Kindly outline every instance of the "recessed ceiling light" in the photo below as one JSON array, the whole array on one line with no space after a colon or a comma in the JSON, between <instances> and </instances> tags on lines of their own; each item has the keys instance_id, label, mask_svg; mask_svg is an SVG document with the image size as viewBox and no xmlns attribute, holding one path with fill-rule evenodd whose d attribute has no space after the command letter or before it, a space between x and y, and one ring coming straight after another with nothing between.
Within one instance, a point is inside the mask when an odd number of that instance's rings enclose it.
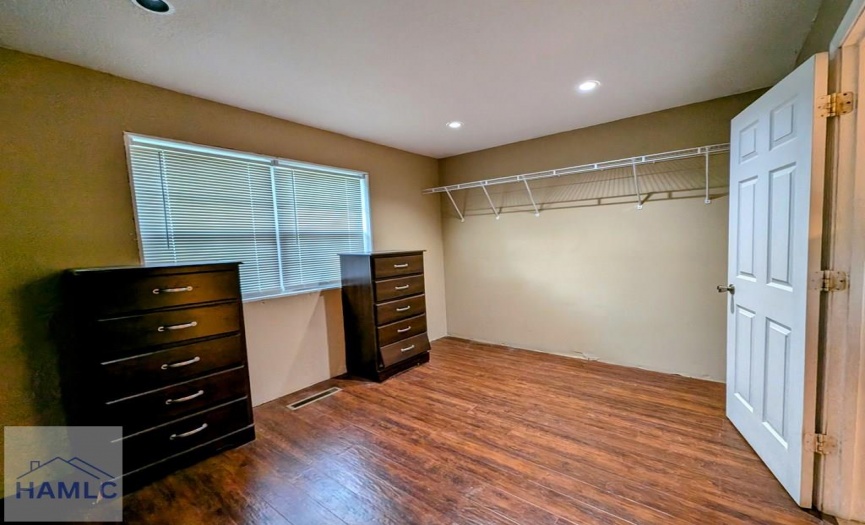
<instances>
[{"instance_id":1,"label":"recessed ceiling light","mask_svg":"<svg viewBox=\"0 0 865 525\"><path fill-rule=\"evenodd\" d=\"M152 13L161 14L169 14L173 12L173 7L166 0L131 0L135 5Z\"/></svg>"},{"instance_id":2,"label":"recessed ceiling light","mask_svg":"<svg viewBox=\"0 0 865 525\"><path fill-rule=\"evenodd\" d=\"M594 90L600 86L600 82L596 80L587 80L578 85L578 90L585 93L590 92Z\"/></svg>"},{"instance_id":3,"label":"recessed ceiling light","mask_svg":"<svg viewBox=\"0 0 865 525\"><path fill-rule=\"evenodd\" d=\"M447 127L448 127L452 129L458 129L462 127L463 123L459 121L451 121L446 123Z\"/></svg>"}]
</instances>

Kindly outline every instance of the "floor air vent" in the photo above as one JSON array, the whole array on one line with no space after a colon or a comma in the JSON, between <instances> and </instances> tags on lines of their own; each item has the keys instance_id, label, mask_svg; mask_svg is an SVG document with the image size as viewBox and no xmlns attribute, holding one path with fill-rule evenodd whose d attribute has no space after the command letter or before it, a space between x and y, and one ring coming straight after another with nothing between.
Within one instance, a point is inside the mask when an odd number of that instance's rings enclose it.
<instances>
[{"instance_id":1,"label":"floor air vent","mask_svg":"<svg viewBox=\"0 0 865 525\"><path fill-rule=\"evenodd\" d=\"M291 410L297 410L307 405L324 398L334 394L340 391L341 389L337 387L332 387L321 392L317 393L291 404L286 406Z\"/></svg>"}]
</instances>

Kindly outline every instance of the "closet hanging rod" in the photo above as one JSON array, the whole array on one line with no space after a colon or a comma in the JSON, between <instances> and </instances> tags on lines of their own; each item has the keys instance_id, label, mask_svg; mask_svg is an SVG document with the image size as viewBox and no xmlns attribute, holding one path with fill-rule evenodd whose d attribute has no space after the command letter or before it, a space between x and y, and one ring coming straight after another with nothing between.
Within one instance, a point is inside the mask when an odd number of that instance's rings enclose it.
<instances>
[{"instance_id":1,"label":"closet hanging rod","mask_svg":"<svg viewBox=\"0 0 865 525\"><path fill-rule=\"evenodd\" d=\"M699 157L728 152L730 148L729 143L725 143L639 156L627 158L543 171L489 179L431 188L423 190L422 194L442 193L495 185L524 182L542 179L605 170L614 168L635 166L645 164L689 158Z\"/></svg>"}]
</instances>

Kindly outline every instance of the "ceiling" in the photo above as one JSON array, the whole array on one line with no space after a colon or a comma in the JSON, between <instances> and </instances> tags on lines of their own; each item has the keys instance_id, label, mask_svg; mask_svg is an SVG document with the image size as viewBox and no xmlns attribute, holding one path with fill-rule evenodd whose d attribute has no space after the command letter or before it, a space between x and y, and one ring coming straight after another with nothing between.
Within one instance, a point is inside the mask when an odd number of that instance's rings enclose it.
<instances>
[{"instance_id":1,"label":"ceiling","mask_svg":"<svg viewBox=\"0 0 865 525\"><path fill-rule=\"evenodd\" d=\"M413 152L440 158L769 86L791 71L821 0L173 0L173 15L150 14L127 0L5 0L0 3L0 45ZM603 83L593 94L579 94L573 87L588 78ZM447 121L464 121L462 130L448 129Z\"/></svg>"}]
</instances>

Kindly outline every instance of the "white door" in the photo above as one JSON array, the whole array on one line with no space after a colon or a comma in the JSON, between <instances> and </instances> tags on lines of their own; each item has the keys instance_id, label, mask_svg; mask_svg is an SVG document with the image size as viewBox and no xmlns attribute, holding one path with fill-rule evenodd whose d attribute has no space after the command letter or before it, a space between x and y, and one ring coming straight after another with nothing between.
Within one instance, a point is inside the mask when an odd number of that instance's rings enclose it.
<instances>
[{"instance_id":1,"label":"white door","mask_svg":"<svg viewBox=\"0 0 865 525\"><path fill-rule=\"evenodd\" d=\"M727 347L727 416L800 506L811 507L814 455L808 440L815 428L817 345L820 291L809 286L809 277L820 269L823 185L827 122L816 114L816 98L826 94L828 57L824 52L811 58L732 120L731 145L728 282L735 288L729 293Z\"/></svg>"}]
</instances>

